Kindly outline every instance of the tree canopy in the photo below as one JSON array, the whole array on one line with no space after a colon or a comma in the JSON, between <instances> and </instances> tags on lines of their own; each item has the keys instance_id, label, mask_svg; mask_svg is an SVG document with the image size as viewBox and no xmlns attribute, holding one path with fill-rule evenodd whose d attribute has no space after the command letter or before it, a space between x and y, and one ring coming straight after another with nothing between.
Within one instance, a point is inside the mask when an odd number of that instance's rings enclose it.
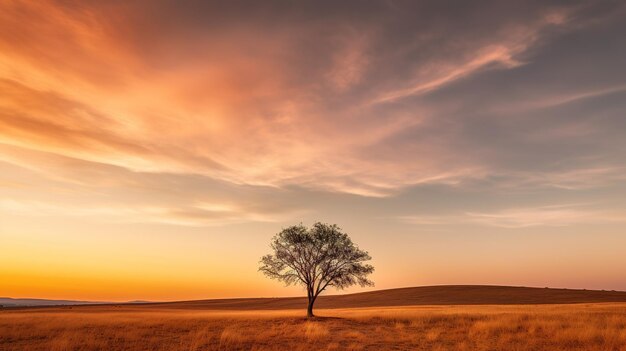
<instances>
[{"instance_id":1,"label":"tree canopy","mask_svg":"<svg viewBox=\"0 0 626 351\"><path fill-rule=\"evenodd\" d=\"M269 277L283 282L287 285L302 285L306 288L308 300L307 316L313 317L313 305L319 294L329 287L341 289L357 284L361 286L373 286L373 282L366 277L374 271L373 265L364 263L372 259L367 252L359 249L352 241L349 236L336 225L317 222L310 228L300 225L291 226L282 230L271 240L271 246L273 253L262 257L259 270Z\"/></svg>"}]
</instances>

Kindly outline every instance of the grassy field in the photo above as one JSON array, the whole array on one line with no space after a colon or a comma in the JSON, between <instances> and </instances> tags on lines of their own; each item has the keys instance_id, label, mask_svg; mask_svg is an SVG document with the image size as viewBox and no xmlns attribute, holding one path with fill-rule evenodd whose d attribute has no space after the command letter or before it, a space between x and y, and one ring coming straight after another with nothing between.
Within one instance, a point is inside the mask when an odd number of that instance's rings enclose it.
<instances>
[{"instance_id":1,"label":"grassy field","mask_svg":"<svg viewBox=\"0 0 626 351\"><path fill-rule=\"evenodd\" d=\"M50 351L73 350L412 350L572 350L600 351L626 350L626 303L596 303L590 304L547 305L437 306L388 307L335 309L320 309L316 311L320 317L313 320L303 318L304 310L257 311L217 311L163 308L152 306L114 306L49 308L0 311L0 350L9 351L45 350Z\"/></svg>"}]
</instances>

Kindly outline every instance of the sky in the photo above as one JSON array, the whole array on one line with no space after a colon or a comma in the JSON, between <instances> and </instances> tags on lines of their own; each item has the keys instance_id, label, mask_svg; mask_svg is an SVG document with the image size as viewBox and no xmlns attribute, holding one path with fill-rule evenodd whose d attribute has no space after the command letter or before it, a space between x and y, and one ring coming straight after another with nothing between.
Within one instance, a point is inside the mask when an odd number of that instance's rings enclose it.
<instances>
[{"instance_id":1,"label":"sky","mask_svg":"<svg viewBox=\"0 0 626 351\"><path fill-rule=\"evenodd\" d=\"M626 290L626 97L626 3L618 1L186 1L0 1L0 296L118 301L302 295L304 290L269 280L257 271L259 258L270 251L270 238L289 224L336 223L373 257L375 289L440 284L481 284Z\"/></svg>"}]
</instances>

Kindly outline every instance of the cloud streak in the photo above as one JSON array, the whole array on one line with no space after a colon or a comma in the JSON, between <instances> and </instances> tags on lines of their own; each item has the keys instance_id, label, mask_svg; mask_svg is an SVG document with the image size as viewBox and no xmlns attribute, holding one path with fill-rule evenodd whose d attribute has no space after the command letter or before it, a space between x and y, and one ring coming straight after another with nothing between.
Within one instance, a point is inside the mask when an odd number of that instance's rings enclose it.
<instances>
[{"instance_id":1,"label":"cloud streak","mask_svg":"<svg viewBox=\"0 0 626 351\"><path fill-rule=\"evenodd\" d=\"M469 212L452 215L416 215L402 216L398 218L401 222L422 226L470 225L474 224L505 229L520 229L534 227L566 227L585 224L612 224L625 222L624 213L610 209L598 209L597 206L574 204L567 204L563 205L553 205L519 208L511 208L487 212Z\"/></svg>"},{"instance_id":2,"label":"cloud streak","mask_svg":"<svg viewBox=\"0 0 626 351\"><path fill-rule=\"evenodd\" d=\"M552 61L547 43L608 26L618 26L610 14L622 9L619 5L583 3L463 4L451 11L434 4L372 2L353 12L351 6L328 3L284 7L278 3L255 4L250 12L237 5L201 1L182 8L169 1L152 2L147 13L141 3L37 3L16 1L2 3L0 46L0 143L35 152L18 158L6 155L14 165L29 167L38 161L37 151L54 154L57 162L83 162L95 165L99 176L122 169L141 174L173 174L190 177L199 176L232 188L240 186L283 190L293 188L378 198L394 197L413 187L439 185L462 188L479 180L503 179L500 185L547 186L568 189L600 186L622 178L607 174L624 167L623 161L613 156L595 157L605 150L625 147L612 132L619 116L608 111L601 123L590 123L582 113L567 114L570 106L624 93L623 85L607 80L572 91L559 86L544 87L536 97L535 77L551 69L537 63ZM175 205L171 216L194 218L218 215L202 209L177 210ZM605 134L607 142L590 145L575 138L586 133ZM80 172L69 174L56 168L46 174L52 179L66 178L81 184ZM243 198L234 200L236 211L246 211ZM540 117L527 116L529 110L542 112ZM249 218L264 218L251 211Z\"/></svg>"},{"instance_id":3,"label":"cloud streak","mask_svg":"<svg viewBox=\"0 0 626 351\"><path fill-rule=\"evenodd\" d=\"M491 226L505 228L521 228L541 226L546 227L555 227L568 226L580 224L591 224L624 222L624 213L610 213L613 211L600 211L593 209L589 209L579 205L555 205L532 208L526 208L510 209L489 213L466 213L467 217L470 222Z\"/></svg>"}]
</instances>

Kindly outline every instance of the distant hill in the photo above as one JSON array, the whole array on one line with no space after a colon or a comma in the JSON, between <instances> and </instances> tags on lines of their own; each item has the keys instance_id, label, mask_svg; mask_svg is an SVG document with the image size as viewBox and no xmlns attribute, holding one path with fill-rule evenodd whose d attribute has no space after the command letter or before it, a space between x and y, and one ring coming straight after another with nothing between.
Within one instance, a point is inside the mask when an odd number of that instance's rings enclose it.
<instances>
[{"instance_id":1,"label":"distant hill","mask_svg":"<svg viewBox=\"0 0 626 351\"><path fill-rule=\"evenodd\" d=\"M23 307L46 306L53 306L76 305L95 304L99 302L80 301L68 300L49 300L45 299L23 298L16 298L0 297L0 306L5 307Z\"/></svg>"},{"instance_id":2,"label":"distant hill","mask_svg":"<svg viewBox=\"0 0 626 351\"><path fill-rule=\"evenodd\" d=\"M473 285L450 285L446 286L433 286L401 288L342 295L321 295L316 303L316 308L346 308L427 305L500 305L533 304L562 304L616 302L626 302L626 292L590 290L543 288ZM169 302L160 302L134 301L127 303L118 303L113 305L133 308L154 307L169 309L211 310L266 310L299 309L305 308L307 301L305 297L289 297L285 298L250 298L216 299ZM7 307L27 307L81 305L106 305L111 303L64 300L23 299L0 298L0 305Z\"/></svg>"},{"instance_id":3,"label":"distant hill","mask_svg":"<svg viewBox=\"0 0 626 351\"><path fill-rule=\"evenodd\" d=\"M404 288L382 290L353 294L320 296L316 304L316 308L342 308L429 305L499 305L522 304L562 304L612 302L626 302L626 292L544 288L468 285L433 286ZM203 300L145 304L145 305L179 309L253 310L292 309L304 308L306 301L306 297L295 297L293 298L252 298Z\"/></svg>"}]
</instances>

